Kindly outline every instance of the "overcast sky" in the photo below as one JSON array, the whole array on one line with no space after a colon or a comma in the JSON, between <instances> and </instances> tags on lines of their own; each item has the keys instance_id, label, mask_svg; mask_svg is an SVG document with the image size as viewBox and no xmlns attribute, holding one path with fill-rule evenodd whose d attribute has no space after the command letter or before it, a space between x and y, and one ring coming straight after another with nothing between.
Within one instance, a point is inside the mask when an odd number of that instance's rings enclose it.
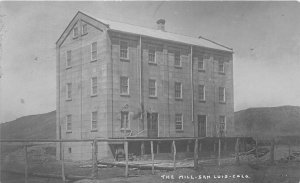
<instances>
[{"instance_id":1,"label":"overcast sky","mask_svg":"<svg viewBox=\"0 0 300 183\"><path fill-rule=\"evenodd\" d=\"M300 105L300 65L299 61L300 55L300 5L296 2L0 2L0 23L4 23L4 27L1 31L2 39L2 57L1 64L3 76L0 80L0 91L1 117L0 122L6 122L25 115L36 114L53 111L56 106L56 72L55 43L78 10L98 18L114 20L154 28L156 20L163 17L166 21L166 30L172 32L198 37L200 35L234 48L234 91L235 111L252 107L262 107L286 105Z\"/></svg>"}]
</instances>

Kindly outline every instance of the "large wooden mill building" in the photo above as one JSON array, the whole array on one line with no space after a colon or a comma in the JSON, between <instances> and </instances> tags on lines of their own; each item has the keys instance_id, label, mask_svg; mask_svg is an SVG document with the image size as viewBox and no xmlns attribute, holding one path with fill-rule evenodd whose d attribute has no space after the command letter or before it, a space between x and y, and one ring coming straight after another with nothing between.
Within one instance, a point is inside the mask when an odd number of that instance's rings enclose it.
<instances>
[{"instance_id":1,"label":"large wooden mill building","mask_svg":"<svg viewBox=\"0 0 300 183\"><path fill-rule=\"evenodd\" d=\"M233 69L232 50L206 39L190 37L171 33L165 30L165 20L161 19L156 22L157 30L133 25L94 18L79 11L69 24L56 43L57 59L57 139L122 138L126 136L134 138L193 137L208 137L231 136L234 128L233 78ZM78 160L91 158L91 145L87 143L68 143L64 145L65 158ZM99 143L98 156L103 157L112 157L113 151L109 143Z\"/></svg>"}]
</instances>

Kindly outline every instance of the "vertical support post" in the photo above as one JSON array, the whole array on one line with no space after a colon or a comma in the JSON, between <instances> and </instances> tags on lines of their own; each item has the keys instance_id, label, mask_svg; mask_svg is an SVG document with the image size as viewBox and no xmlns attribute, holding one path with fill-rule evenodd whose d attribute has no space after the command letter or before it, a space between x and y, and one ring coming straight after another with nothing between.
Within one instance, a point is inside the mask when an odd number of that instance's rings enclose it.
<instances>
[{"instance_id":1,"label":"vertical support post","mask_svg":"<svg viewBox=\"0 0 300 183\"><path fill-rule=\"evenodd\" d=\"M218 141L218 166L220 166L221 162L221 138L219 138Z\"/></svg>"},{"instance_id":2,"label":"vertical support post","mask_svg":"<svg viewBox=\"0 0 300 183\"><path fill-rule=\"evenodd\" d=\"M125 177L128 177L128 141L125 141L124 143L125 157L126 162L125 171Z\"/></svg>"},{"instance_id":3,"label":"vertical support post","mask_svg":"<svg viewBox=\"0 0 300 183\"><path fill-rule=\"evenodd\" d=\"M288 161L290 161L291 157L291 144L289 140L288 148L288 152L289 156L288 157Z\"/></svg>"},{"instance_id":4,"label":"vertical support post","mask_svg":"<svg viewBox=\"0 0 300 183\"><path fill-rule=\"evenodd\" d=\"M199 140L199 152L202 152L202 142L203 141Z\"/></svg>"},{"instance_id":5,"label":"vertical support post","mask_svg":"<svg viewBox=\"0 0 300 183\"><path fill-rule=\"evenodd\" d=\"M152 165L152 174L154 174L154 158L153 145L153 141L150 141L151 145L151 151Z\"/></svg>"},{"instance_id":6,"label":"vertical support post","mask_svg":"<svg viewBox=\"0 0 300 183\"><path fill-rule=\"evenodd\" d=\"M213 141L214 147L214 154L216 151L216 144L215 140Z\"/></svg>"},{"instance_id":7,"label":"vertical support post","mask_svg":"<svg viewBox=\"0 0 300 183\"><path fill-rule=\"evenodd\" d=\"M98 175L98 171L97 158L97 141L95 138L93 141L92 150L92 154L93 168L92 176L95 180L96 179Z\"/></svg>"},{"instance_id":8,"label":"vertical support post","mask_svg":"<svg viewBox=\"0 0 300 183\"><path fill-rule=\"evenodd\" d=\"M141 144L141 155L144 155L145 153L145 145L144 140Z\"/></svg>"},{"instance_id":9,"label":"vertical support post","mask_svg":"<svg viewBox=\"0 0 300 183\"><path fill-rule=\"evenodd\" d=\"M62 179L64 183L66 180L65 175L64 160L64 145L62 141L61 146L60 152L61 154L61 163L62 175Z\"/></svg>"},{"instance_id":10,"label":"vertical support post","mask_svg":"<svg viewBox=\"0 0 300 183\"><path fill-rule=\"evenodd\" d=\"M224 153L228 152L227 151L227 145L226 136L224 139Z\"/></svg>"},{"instance_id":11,"label":"vertical support post","mask_svg":"<svg viewBox=\"0 0 300 183\"><path fill-rule=\"evenodd\" d=\"M28 161L27 148L27 144L25 144L24 147L24 152L25 166L25 183L28 183Z\"/></svg>"},{"instance_id":12,"label":"vertical support post","mask_svg":"<svg viewBox=\"0 0 300 183\"><path fill-rule=\"evenodd\" d=\"M186 149L187 147L186 152L188 152L189 154L190 150L190 141L188 139L187 144L187 145Z\"/></svg>"},{"instance_id":13,"label":"vertical support post","mask_svg":"<svg viewBox=\"0 0 300 183\"><path fill-rule=\"evenodd\" d=\"M173 148L173 158L174 166L173 166L175 171L176 167L176 145L174 139L172 144Z\"/></svg>"},{"instance_id":14,"label":"vertical support post","mask_svg":"<svg viewBox=\"0 0 300 183\"><path fill-rule=\"evenodd\" d=\"M236 163L238 166L240 162L239 157L239 138L236 139L235 150L236 159Z\"/></svg>"},{"instance_id":15,"label":"vertical support post","mask_svg":"<svg viewBox=\"0 0 300 183\"><path fill-rule=\"evenodd\" d=\"M194 147L194 169L197 169L198 167L198 140L196 137Z\"/></svg>"},{"instance_id":16,"label":"vertical support post","mask_svg":"<svg viewBox=\"0 0 300 183\"><path fill-rule=\"evenodd\" d=\"M255 147L256 149L255 148L256 157L256 161L258 161L258 138L256 136L256 143Z\"/></svg>"},{"instance_id":17,"label":"vertical support post","mask_svg":"<svg viewBox=\"0 0 300 183\"><path fill-rule=\"evenodd\" d=\"M160 151L159 146L159 141L157 141L156 148L157 146L156 153L157 154L159 154Z\"/></svg>"},{"instance_id":18,"label":"vertical support post","mask_svg":"<svg viewBox=\"0 0 300 183\"><path fill-rule=\"evenodd\" d=\"M273 138L271 142L270 156L270 160L273 165L274 162L274 157L275 143L275 139Z\"/></svg>"}]
</instances>

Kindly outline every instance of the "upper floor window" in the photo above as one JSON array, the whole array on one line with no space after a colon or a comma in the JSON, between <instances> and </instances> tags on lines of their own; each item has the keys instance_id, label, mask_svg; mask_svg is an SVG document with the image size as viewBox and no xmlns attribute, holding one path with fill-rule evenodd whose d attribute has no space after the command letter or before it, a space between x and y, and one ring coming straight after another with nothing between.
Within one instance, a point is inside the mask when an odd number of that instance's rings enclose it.
<instances>
[{"instance_id":1,"label":"upper floor window","mask_svg":"<svg viewBox=\"0 0 300 183\"><path fill-rule=\"evenodd\" d=\"M149 80L149 96L152 97L156 97L157 96L156 91L156 80L150 79Z\"/></svg>"},{"instance_id":2,"label":"upper floor window","mask_svg":"<svg viewBox=\"0 0 300 183\"><path fill-rule=\"evenodd\" d=\"M85 34L87 34L87 24L85 22L82 26L82 32L83 36Z\"/></svg>"},{"instance_id":3,"label":"upper floor window","mask_svg":"<svg viewBox=\"0 0 300 183\"><path fill-rule=\"evenodd\" d=\"M225 65L224 61L220 61L222 60L218 61L218 69L219 73L225 73Z\"/></svg>"},{"instance_id":4,"label":"upper floor window","mask_svg":"<svg viewBox=\"0 0 300 183\"><path fill-rule=\"evenodd\" d=\"M126 129L130 128L129 125L129 112L127 111L121 111L121 129Z\"/></svg>"},{"instance_id":5,"label":"upper floor window","mask_svg":"<svg viewBox=\"0 0 300 183\"><path fill-rule=\"evenodd\" d=\"M181 60L180 55L180 51L175 51L174 54L174 66L181 67Z\"/></svg>"},{"instance_id":6,"label":"upper floor window","mask_svg":"<svg viewBox=\"0 0 300 183\"><path fill-rule=\"evenodd\" d=\"M66 86L66 100L71 100L72 98L72 83L67 83Z\"/></svg>"},{"instance_id":7,"label":"upper floor window","mask_svg":"<svg viewBox=\"0 0 300 183\"><path fill-rule=\"evenodd\" d=\"M91 80L91 94L92 96L97 95L98 91L96 90L98 90L97 85L97 77L92 77Z\"/></svg>"},{"instance_id":8,"label":"upper floor window","mask_svg":"<svg viewBox=\"0 0 300 183\"><path fill-rule=\"evenodd\" d=\"M73 37L75 38L79 36L79 32L78 27L74 27L73 32Z\"/></svg>"},{"instance_id":9,"label":"upper floor window","mask_svg":"<svg viewBox=\"0 0 300 183\"><path fill-rule=\"evenodd\" d=\"M225 135L226 127L226 117L224 116L219 116L220 125L219 123L220 126L219 127L220 129L219 128L220 136L224 136Z\"/></svg>"},{"instance_id":10,"label":"upper floor window","mask_svg":"<svg viewBox=\"0 0 300 183\"><path fill-rule=\"evenodd\" d=\"M155 48L153 47L149 47L149 52L148 53L149 59L149 63L156 63L156 59Z\"/></svg>"},{"instance_id":11,"label":"upper floor window","mask_svg":"<svg viewBox=\"0 0 300 183\"><path fill-rule=\"evenodd\" d=\"M199 85L199 100L201 101L205 101L205 86L203 85Z\"/></svg>"},{"instance_id":12,"label":"upper floor window","mask_svg":"<svg viewBox=\"0 0 300 183\"><path fill-rule=\"evenodd\" d=\"M120 41L120 58L124 59L128 59L128 42L124 41Z\"/></svg>"},{"instance_id":13,"label":"upper floor window","mask_svg":"<svg viewBox=\"0 0 300 183\"><path fill-rule=\"evenodd\" d=\"M70 114L66 116L66 130L67 132L70 131L68 132L72 131L72 114L71 116Z\"/></svg>"},{"instance_id":14,"label":"upper floor window","mask_svg":"<svg viewBox=\"0 0 300 183\"><path fill-rule=\"evenodd\" d=\"M198 59L198 70L200 71L204 71L205 69L205 63L203 57L204 56L200 56Z\"/></svg>"},{"instance_id":15,"label":"upper floor window","mask_svg":"<svg viewBox=\"0 0 300 183\"><path fill-rule=\"evenodd\" d=\"M225 89L224 87L219 87L219 102L223 103L226 102Z\"/></svg>"},{"instance_id":16,"label":"upper floor window","mask_svg":"<svg viewBox=\"0 0 300 183\"><path fill-rule=\"evenodd\" d=\"M121 78L120 76L120 93L126 95L130 94L129 93L129 78L127 77L122 76Z\"/></svg>"},{"instance_id":17,"label":"upper floor window","mask_svg":"<svg viewBox=\"0 0 300 183\"><path fill-rule=\"evenodd\" d=\"M178 130L183 130L183 115L181 114L175 114L175 129Z\"/></svg>"},{"instance_id":18,"label":"upper floor window","mask_svg":"<svg viewBox=\"0 0 300 183\"><path fill-rule=\"evenodd\" d=\"M93 42L91 46L91 61L96 61L97 59L97 42Z\"/></svg>"},{"instance_id":19,"label":"upper floor window","mask_svg":"<svg viewBox=\"0 0 300 183\"><path fill-rule=\"evenodd\" d=\"M71 67L72 53L71 49L70 51L69 49L66 53L66 68L67 68Z\"/></svg>"},{"instance_id":20,"label":"upper floor window","mask_svg":"<svg viewBox=\"0 0 300 183\"><path fill-rule=\"evenodd\" d=\"M182 98L182 83L179 82L175 82L175 98L180 99Z\"/></svg>"},{"instance_id":21,"label":"upper floor window","mask_svg":"<svg viewBox=\"0 0 300 183\"><path fill-rule=\"evenodd\" d=\"M91 130L97 130L97 125L98 117L98 113L99 112L95 111L93 113L92 111L91 118Z\"/></svg>"}]
</instances>

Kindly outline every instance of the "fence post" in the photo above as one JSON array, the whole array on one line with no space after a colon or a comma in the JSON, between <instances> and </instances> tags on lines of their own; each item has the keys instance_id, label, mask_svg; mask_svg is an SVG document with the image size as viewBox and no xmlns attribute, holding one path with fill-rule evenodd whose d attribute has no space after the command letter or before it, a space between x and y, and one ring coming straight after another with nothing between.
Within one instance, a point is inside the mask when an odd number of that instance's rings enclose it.
<instances>
[{"instance_id":1,"label":"fence post","mask_svg":"<svg viewBox=\"0 0 300 183\"><path fill-rule=\"evenodd\" d=\"M173 148L173 155L174 167L174 171L176 168L176 145L174 139L172 144Z\"/></svg>"},{"instance_id":2,"label":"fence post","mask_svg":"<svg viewBox=\"0 0 300 183\"><path fill-rule=\"evenodd\" d=\"M240 162L239 159L239 138L237 138L236 140L235 149L236 159L236 163L238 166Z\"/></svg>"},{"instance_id":3,"label":"fence post","mask_svg":"<svg viewBox=\"0 0 300 183\"><path fill-rule=\"evenodd\" d=\"M194 169L197 169L198 167L198 138L195 139L194 150Z\"/></svg>"},{"instance_id":4,"label":"fence post","mask_svg":"<svg viewBox=\"0 0 300 183\"><path fill-rule=\"evenodd\" d=\"M275 139L273 138L271 142L271 147L270 158L272 165L274 162L274 155L275 143Z\"/></svg>"},{"instance_id":5,"label":"fence post","mask_svg":"<svg viewBox=\"0 0 300 183\"><path fill-rule=\"evenodd\" d=\"M61 145L60 151L61 157L61 161L62 175L62 179L64 183L66 180L65 175L64 160L64 145L62 142Z\"/></svg>"},{"instance_id":6,"label":"fence post","mask_svg":"<svg viewBox=\"0 0 300 183\"><path fill-rule=\"evenodd\" d=\"M125 138L124 146L125 150L124 148L125 152L125 158L126 162L125 171L125 177L128 177L128 142Z\"/></svg>"},{"instance_id":7,"label":"fence post","mask_svg":"<svg viewBox=\"0 0 300 183\"><path fill-rule=\"evenodd\" d=\"M219 138L218 141L218 166L220 166L221 162L221 138Z\"/></svg>"},{"instance_id":8,"label":"fence post","mask_svg":"<svg viewBox=\"0 0 300 183\"><path fill-rule=\"evenodd\" d=\"M93 163L92 161L93 167L92 174L92 178L96 179L98 175L98 171L97 156L97 140L95 139L93 140L92 149L92 159Z\"/></svg>"},{"instance_id":9,"label":"fence post","mask_svg":"<svg viewBox=\"0 0 300 183\"><path fill-rule=\"evenodd\" d=\"M151 145L151 151L152 165L152 174L154 174L154 158L153 145L153 141L150 141Z\"/></svg>"},{"instance_id":10,"label":"fence post","mask_svg":"<svg viewBox=\"0 0 300 183\"><path fill-rule=\"evenodd\" d=\"M25 144L24 147L24 152L25 166L25 183L28 183L28 163L27 148L27 144Z\"/></svg>"}]
</instances>

